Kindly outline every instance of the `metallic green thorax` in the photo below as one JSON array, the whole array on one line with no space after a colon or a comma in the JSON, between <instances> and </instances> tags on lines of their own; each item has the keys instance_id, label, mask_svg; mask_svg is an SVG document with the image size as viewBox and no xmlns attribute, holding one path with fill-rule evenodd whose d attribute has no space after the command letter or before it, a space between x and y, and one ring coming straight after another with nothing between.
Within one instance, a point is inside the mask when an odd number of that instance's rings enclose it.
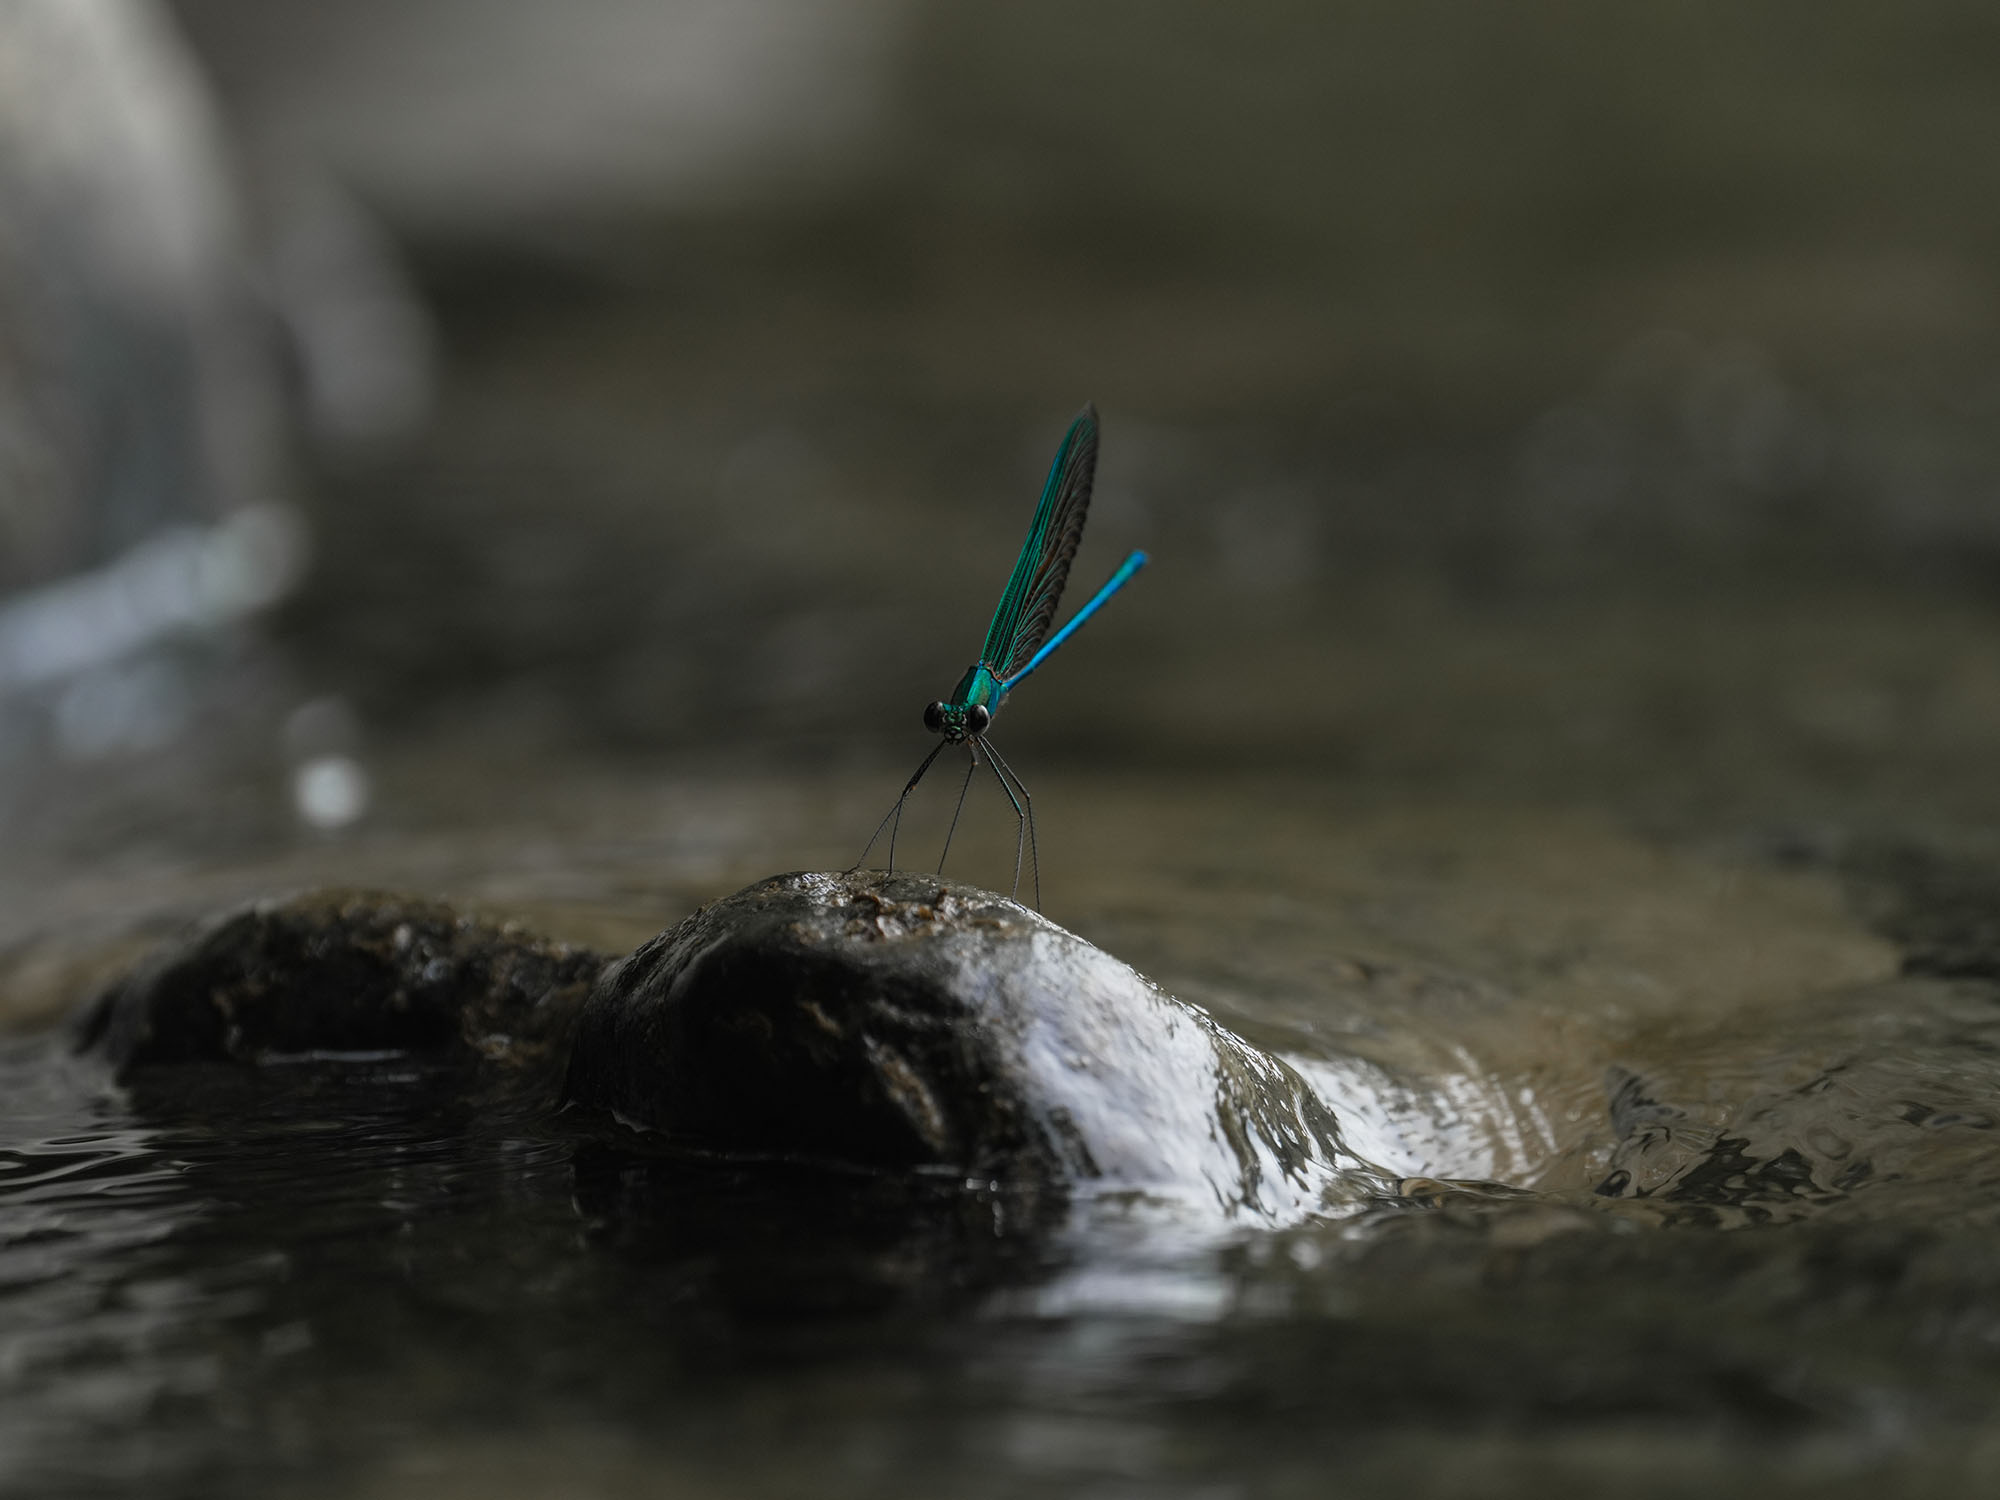
<instances>
[{"instance_id":1,"label":"metallic green thorax","mask_svg":"<svg viewBox=\"0 0 2000 1500\"><path fill-rule=\"evenodd\" d=\"M991 713L996 713L1003 696L999 681L990 669L982 663L970 667L946 701L948 708L968 708L975 705L984 706Z\"/></svg>"}]
</instances>

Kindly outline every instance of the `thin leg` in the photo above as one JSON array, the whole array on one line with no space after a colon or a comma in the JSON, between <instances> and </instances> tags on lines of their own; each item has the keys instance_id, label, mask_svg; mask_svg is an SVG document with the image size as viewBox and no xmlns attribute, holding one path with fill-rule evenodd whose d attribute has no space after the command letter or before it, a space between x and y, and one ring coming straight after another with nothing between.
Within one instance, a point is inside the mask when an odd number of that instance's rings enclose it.
<instances>
[{"instance_id":1,"label":"thin leg","mask_svg":"<svg viewBox=\"0 0 2000 1500\"><path fill-rule=\"evenodd\" d=\"M1022 781L989 741L983 741L989 757L1017 814L1017 858L1014 889L1017 896L1021 861L1021 830L1024 825L1032 875L1035 909L1040 912L1039 864L1031 796ZM1015 801L1015 793L1018 789L1020 801Z\"/></svg>"},{"instance_id":2,"label":"thin leg","mask_svg":"<svg viewBox=\"0 0 2000 1500\"><path fill-rule=\"evenodd\" d=\"M1023 814L1023 808L1007 778L1001 771L997 762L989 754L989 764L1017 816L1017 842L1016 861L1013 883L1010 893L1017 900L1026 834L1026 825Z\"/></svg>"},{"instance_id":3,"label":"thin leg","mask_svg":"<svg viewBox=\"0 0 2000 1500\"><path fill-rule=\"evenodd\" d=\"M973 741L969 739L966 743L970 758L968 768L940 858L938 874L942 873L955 829L964 805L971 780L980 763L978 752Z\"/></svg>"},{"instance_id":4,"label":"thin leg","mask_svg":"<svg viewBox=\"0 0 2000 1500\"><path fill-rule=\"evenodd\" d=\"M896 802L878 825L857 861L846 873L850 873L861 868L885 827L891 828L888 862L888 872L893 874L896 833L899 829L901 812L908 797L919 783L947 742L941 739L931 750L908 781Z\"/></svg>"}]
</instances>

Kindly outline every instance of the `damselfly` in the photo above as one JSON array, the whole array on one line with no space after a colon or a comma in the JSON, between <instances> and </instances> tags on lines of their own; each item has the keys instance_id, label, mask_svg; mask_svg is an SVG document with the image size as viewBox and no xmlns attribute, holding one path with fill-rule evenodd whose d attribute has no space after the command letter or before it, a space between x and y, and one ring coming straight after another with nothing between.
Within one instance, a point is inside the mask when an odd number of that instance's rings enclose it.
<instances>
[{"instance_id":1,"label":"damselfly","mask_svg":"<svg viewBox=\"0 0 2000 1500\"><path fill-rule=\"evenodd\" d=\"M1051 636L1049 632L1085 523L1093 485L1099 428L1094 405L1087 405L1070 426L1054 458L1023 547L998 604L980 654L948 698L932 702L923 710L925 728L941 737L910 778L894 806L877 827L855 868L863 864L885 827L890 831L888 865L893 871L896 835L903 806L938 756L949 745L965 745L970 761L940 859L940 874L973 777L984 758L1018 817L1014 891L1017 896L1025 853L1032 871L1036 907L1040 906L1038 858L1032 804L1027 788L986 736L990 726L1010 694L1142 568L1148 560L1144 551L1133 551L1089 601Z\"/></svg>"}]
</instances>

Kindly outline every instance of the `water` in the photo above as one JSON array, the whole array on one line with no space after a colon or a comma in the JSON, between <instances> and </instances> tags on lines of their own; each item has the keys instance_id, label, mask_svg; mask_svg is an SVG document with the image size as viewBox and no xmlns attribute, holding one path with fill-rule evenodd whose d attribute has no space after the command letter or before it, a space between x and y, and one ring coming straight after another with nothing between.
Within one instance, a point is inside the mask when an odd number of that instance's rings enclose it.
<instances>
[{"instance_id":1,"label":"water","mask_svg":"<svg viewBox=\"0 0 2000 1500\"><path fill-rule=\"evenodd\" d=\"M1102 1207L1050 1242L1008 1232L1003 1190L646 1157L397 1061L206 1072L118 1095L31 1032L5 1052L0 1322L5 1487L38 1494L952 1494L1193 1495L1396 1494L1944 1492L1988 1479L2000 1457L1982 1435L2000 1407L1993 1224L2000 1211L1994 983L1900 974L1900 950L1865 920L1855 875L1748 844L1663 836L1589 806L1367 795L1292 778L1160 778L1062 772L1038 780L1055 914L1300 1065L1346 1110L1357 1143L1412 1180L1402 1200L1323 1227L1222 1235ZM780 860L780 845L832 851L899 782L894 776L656 778L598 767L552 802L568 838L525 806L477 839L389 835L185 867L188 884L164 900L154 867L92 882L93 907L154 931L170 912L317 877L423 885L615 949ZM45 893L40 937L10 950L13 994L105 941L47 920L77 892ZM1011 865L1012 820L996 805L961 833L964 870L996 878Z\"/></svg>"}]
</instances>

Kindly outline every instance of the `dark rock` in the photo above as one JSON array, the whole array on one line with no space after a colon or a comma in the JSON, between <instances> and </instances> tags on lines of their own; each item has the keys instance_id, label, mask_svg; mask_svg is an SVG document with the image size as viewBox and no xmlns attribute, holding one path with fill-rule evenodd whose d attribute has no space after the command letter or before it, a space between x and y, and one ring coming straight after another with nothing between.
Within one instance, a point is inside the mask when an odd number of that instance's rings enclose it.
<instances>
[{"instance_id":1,"label":"dark rock","mask_svg":"<svg viewBox=\"0 0 2000 1500\"><path fill-rule=\"evenodd\" d=\"M611 968L583 1008L564 1098L698 1149L899 1168L933 1168L1006 1183L1161 1194L1251 1218L1288 1219L1383 1189L1381 1178L1345 1150L1335 1118L1299 1075L1096 948L1010 900L917 874L777 876L705 909Z\"/></svg>"},{"instance_id":2,"label":"dark rock","mask_svg":"<svg viewBox=\"0 0 2000 1500\"><path fill-rule=\"evenodd\" d=\"M1286 1222L1390 1189L1344 1146L1335 1116L1296 1072L1081 939L1003 897L917 875L777 876L704 909L618 963L409 898L342 891L264 903L224 918L113 986L78 1020L77 1045L158 1094L166 1064L346 1063L389 1055L463 1064L471 1074L426 1073L424 1087L482 1089L498 1081L514 1099L562 1103L574 1126L625 1150L650 1139L669 1153L877 1169L906 1180L975 1185L1010 1214L1036 1217L1078 1194L1134 1193L1264 1222Z\"/></svg>"},{"instance_id":3,"label":"dark rock","mask_svg":"<svg viewBox=\"0 0 2000 1500\"><path fill-rule=\"evenodd\" d=\"M375 893L334 891L259 904L216 921L180 947L154 959L100 996L78 1021L78 1046L107 1060L121 1078L156 1065L197 1061L255 1063L295 1057L399 1053L478 1063L559 1068L571 1024L605 957L538 939L514 925L495 925L465 917L438 903Z\"/></svg>"},{"instance_id":4,"label":"dark rock","mask_svg":"<svg viewBox=\"0 0 2000 1500\"><path fill-rule=\"evenodd\" d=\"M1861 908L1878 931L1904 949L1903 969L1906 974L1950 978L2000 979L2000 872L1991 861L1936 849L1915 841L1861 841L1841 861Z\"/></svg>"}]
</instances>

